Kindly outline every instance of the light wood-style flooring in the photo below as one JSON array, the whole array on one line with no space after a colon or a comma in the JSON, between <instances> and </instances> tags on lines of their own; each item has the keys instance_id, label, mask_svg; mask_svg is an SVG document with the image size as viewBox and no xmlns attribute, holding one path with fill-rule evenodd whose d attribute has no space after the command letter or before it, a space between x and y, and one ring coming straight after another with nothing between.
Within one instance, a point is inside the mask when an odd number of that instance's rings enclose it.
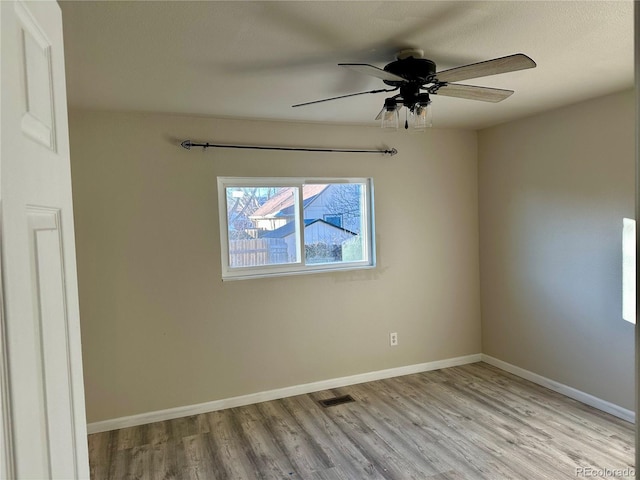
<instances>
[{"instance_id":1,"label":"light wood-style flooring","mask_svg":"<svg viewBox=\"0 0 640 480\"><path fill-rule=\"evenodd\" d=\"M467 365L400 377L114 431L89 435L90 466L93 480L114 479L199 479L216 480L235 479L358 480L363 479L432 480L527 479L626 478L616 474L632 472L634 467L634 426L629 423L483 363ZM322 409L316 401L344 394L352 395L354 402Z\"/></svg>"}]
</instances>

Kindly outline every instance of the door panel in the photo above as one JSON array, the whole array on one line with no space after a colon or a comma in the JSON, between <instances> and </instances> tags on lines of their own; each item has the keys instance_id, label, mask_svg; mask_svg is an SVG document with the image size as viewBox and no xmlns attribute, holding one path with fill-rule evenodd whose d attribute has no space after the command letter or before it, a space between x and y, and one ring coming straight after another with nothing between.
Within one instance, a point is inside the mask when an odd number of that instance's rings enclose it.
<instances>
[{"instance_id":1,"label":"door panel","mask_svg":"<svg viewBox=\"0 0 640 480\"><path fill-rule=\"evenodd\" d=\"M22 131L50 149L55 150L55 134L54 127L51 52L51 45L46 35L25 5L21 3L16 3L15 11L19 21L20 35L20 52L23 69L22 101L24 106L24 113L22 119Z\"/></svg>"},{"instance_id":2,"label":"door panel","mask_svg":"<svg viewBox=\"0 0 640 480\"><path fill-rule=\"evenodd\" d=\"M0 1L1 51L0 192L0 261L2 265L0 367L1 419L0 474L7 478L32 479L61 478L89 478L74 237L61 14L57 2L50 1Z\"/></svg>"},{"instance_id":3,"label":"door panel","mask_svg":"<svg viewBox=\"0 0 640 480\"><path fill-rule=\"evenodd\" d=\"M41 369L39 382L43 385L41 401L42 409L40 413L46 426L46 434L48 438L48 467L51 478L77 478L74 458L65 453L76 451L73 424L72 398L69 391L71 366L68 345L68 314L64 298L63 252L59 227L60 210L28 207L28 221L32 270L32 290L36 307L34 322L34 329L38 334L40 344L35 353L40 359Z\"/></svg>"}]
</instances>

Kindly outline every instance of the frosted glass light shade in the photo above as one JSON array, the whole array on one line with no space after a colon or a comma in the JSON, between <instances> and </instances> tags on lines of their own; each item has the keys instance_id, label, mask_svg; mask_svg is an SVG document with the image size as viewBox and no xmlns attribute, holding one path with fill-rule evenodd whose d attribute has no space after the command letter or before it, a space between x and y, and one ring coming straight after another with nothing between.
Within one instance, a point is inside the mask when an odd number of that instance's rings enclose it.
<instances>
[{"instance_id":1,"label":"frosted glass light shade","mask_svg":"<svg viewBox=\"0 0 640 480\"><path fill-rule=\"evenodd\" d=\"M399 125L399 117L398 108L394 107L395 108L387 108L382 112L381 123L381 127L384 129L393 129L397 130Z\"/></svg>"},{"instance_id":2,"label":"frosted glass light shade","mask_svg":"<svg viewBox=\"0 0 640 480\"><path fill-rule=\"evenodd\" d=\"M432 126L432 110L429 104L423 105L417 104L412 114L412 123L414 131L424 131Z\"/></svg>"}]
</instances>

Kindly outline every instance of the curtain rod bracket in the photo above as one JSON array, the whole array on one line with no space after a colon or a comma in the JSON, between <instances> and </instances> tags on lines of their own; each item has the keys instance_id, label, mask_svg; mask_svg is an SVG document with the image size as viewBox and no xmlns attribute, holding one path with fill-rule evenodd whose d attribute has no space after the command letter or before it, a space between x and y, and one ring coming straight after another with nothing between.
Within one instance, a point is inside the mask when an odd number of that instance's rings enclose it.
<instances>
[{"instance_id":1,"label":"curtain rod bracket","mask_svg":"<svg viewBox=\"0 0 640 480\"><path fill-rule=\"evenodd\" d=\"M291 151L322 152L347 153L377 153L392 156L396 155L399 152L395 148L380 150L337 149L321 148L284 147L270 146L235 145L223 144L197 143L188 139L181 142L181 146L189 151L194 147L200 147L205 150L208 148L222 148L243 149L266 150Z\"/></svg>"}]
</instances>

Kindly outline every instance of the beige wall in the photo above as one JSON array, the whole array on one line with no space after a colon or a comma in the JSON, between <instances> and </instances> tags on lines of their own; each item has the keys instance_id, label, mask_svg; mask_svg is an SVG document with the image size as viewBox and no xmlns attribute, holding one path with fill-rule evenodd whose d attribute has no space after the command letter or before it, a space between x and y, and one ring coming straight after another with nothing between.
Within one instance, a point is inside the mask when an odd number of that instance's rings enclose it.
<instances>
[{"instance_id":1,"label":"beige wall","mask_svg":"<svg viewBox=\"0 0 640 480\"><path fill-rule=\"evenodd\" d=\"M374 128L221 120L198 117L71 111L70 127L87 411L90 422L236 396L327 379L477 353L481 346L480 325L477 197L477 148L475 132L433 130L421 136L402 132L388 134ZM375 183L378 266L375 270L227 282L221 282L216 176L372 176ZM399 149L397 156L215 150L183 150L176 143L185 138L257 144L368 148L386 145ZM399 333L399 347L388 347L388 333Z\"/></svg>"},{"instance_id":2,"label":"beige wall","mask_svg":"<svg viewBox=\"0 0 640 480\"><path fill-rule=\"evenodd\" d=\"M487 354L629 409L634 409L634 328L621 318L621 233L623 216L634 218L635 139L634 92L628 91L479 132L479 202L483 354Z\"/></svg>"}]
</instances>

